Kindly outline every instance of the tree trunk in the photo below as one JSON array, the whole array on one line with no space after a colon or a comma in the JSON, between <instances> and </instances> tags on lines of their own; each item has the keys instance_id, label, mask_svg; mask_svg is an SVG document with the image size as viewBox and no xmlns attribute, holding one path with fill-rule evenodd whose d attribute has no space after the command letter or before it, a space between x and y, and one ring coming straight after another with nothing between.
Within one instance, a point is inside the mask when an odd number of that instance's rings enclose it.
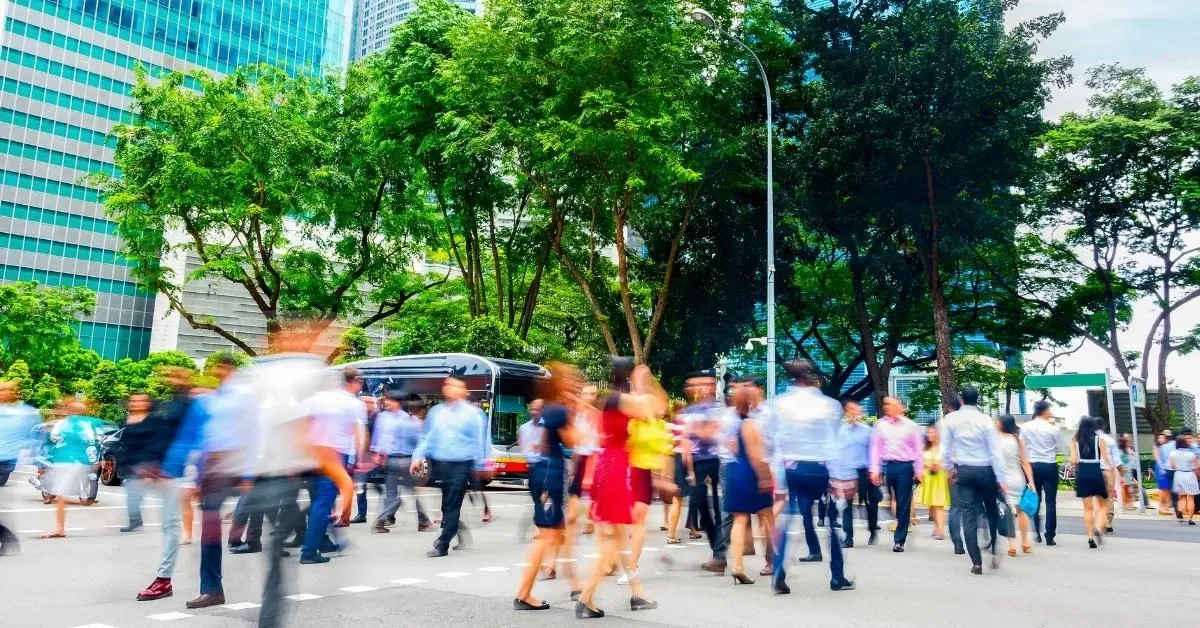
<instances>
[{"instance_id":1,"label":"tree trunk","mask_svg":"<svg viewBox=\"0 0 1200 628\"><path fill-rule=\"evenodd\" d=\"M615 223L615 239L618 267L618 281L621 301L627 328L633 351L633 356L635 364L643 364L645 358L640 330L638 326L632 304L631 291L628 274L628 261L624 230L626 225L625 208L617 212ZM625 203L626 209L629 203Z\"/></svg>"},{"instance_id":2,"label":"tree trunk","mask_svg":"<svg viewBox=\"0 0 1200 628\"><path fill-rule=\"evenodd\" d=\"M1164 267L1164 271L1162 284L1164 313L1161 335L1159 341L1159 353L1157 363L1158 394L1155 412L1150 415L1150 425L1155 433L1161 432L1169 427L1170 408L1168 391L1167 360L1172 351L1171 343L1172 321L1171 285L1173 277L1172 268L1169 259Z\"/></svg>"},{"instance_id":3,"label":"tree trunk","mask_svg":"<svg viewBox=\"0 0 1200 628\"><path fill-rule=\"evenodd\" d=\"M502 274L499 251L496 239L495 212L493 206L489 204L488 209L489 231L489 239L494 269L494 278L496 286L497 302L496 307L497 317L503 320L505 308L504 291L504 283L502 280Z\"/></svg>"},{"instance_id":4,"label":"tree trunk","mask_svg":"<svg viewBox=\"0 0 1200 628\"><path fill-rule=\"evenodd\" d=\"M958 393L958 387L953 369L952 341L950 335L949 314L940 275L939 236L939 224L936 209L933 167L926 157L924 161L926 176L928 203L931 214L931 227L929 233L927 269L933 310L937 369L943 410L948 413L951 409L950 402Z\"/></svg>"},{"instance_id":5,"label":"tree trunk","mask_svg":"<svg viewBox=\"0 0 1200 628\"><path fill-rule=\"evenodd\" d=\"M876 408L881 408L883 399L887 395L888 387L887 377L880 365L873 337L873 333L867 305L867 298L864 283L864 270L860 254L856 248L851 248L851 256L852 288L853 286L855 315L866 369L873 385L876 404Z\"/></svg>"}]
</instances>

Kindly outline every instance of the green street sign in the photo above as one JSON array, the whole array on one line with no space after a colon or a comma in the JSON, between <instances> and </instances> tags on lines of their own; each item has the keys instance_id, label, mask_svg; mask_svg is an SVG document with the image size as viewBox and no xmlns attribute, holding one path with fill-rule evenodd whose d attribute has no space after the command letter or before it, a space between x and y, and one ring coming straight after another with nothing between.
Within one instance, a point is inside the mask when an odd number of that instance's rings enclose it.
<instances>
[{"instance_id":1,"label":"green street sign","mask_svg":"<svg viewBox=\"0 0 1200 628\"><path fill-rule=\"evenodd\" d=\"M1068 387L1101 386L1107 385L1107 374L1102 373L1075 373L1048 375L1027 375L1024 379L1025 387L1029 389L1063 388Z\"/></svg>"}]
</instances>

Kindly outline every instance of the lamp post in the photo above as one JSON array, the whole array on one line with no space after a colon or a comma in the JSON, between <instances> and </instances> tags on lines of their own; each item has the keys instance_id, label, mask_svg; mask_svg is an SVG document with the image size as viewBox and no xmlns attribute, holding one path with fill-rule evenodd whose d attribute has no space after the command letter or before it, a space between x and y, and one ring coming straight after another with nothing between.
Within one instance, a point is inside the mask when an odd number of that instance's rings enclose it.
<instances>
[{"instance_id":1,"label":"lamp post","mask_svg":"<svg viewBox=\"0 0 1200 628\"><path fill-rule=\"evenodd\" d=\"M775 316L775 274L773 180L773 119L771 89L766 72L758 57L748 45L721 27L709 12L699 8L690 10L689 16L692 21L706 25L737 44L747 52L753 60L762 78L766 100L767 118L766 124L767 138L767 311L767 334L766 338L767 362L767 398L773 397L776 389L775 379L776 345Z\"/></svg>"}]
</instances>

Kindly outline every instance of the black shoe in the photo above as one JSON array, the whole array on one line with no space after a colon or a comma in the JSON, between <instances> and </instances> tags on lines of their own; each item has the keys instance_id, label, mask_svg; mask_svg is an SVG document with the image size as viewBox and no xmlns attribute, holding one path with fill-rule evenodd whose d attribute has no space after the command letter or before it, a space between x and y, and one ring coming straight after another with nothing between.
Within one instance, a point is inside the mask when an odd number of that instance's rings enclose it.
<instances>
[{"instance_id":1,"label":"black shoe","mask_svg":"<svg viewBox=\"0 0 1200 628\"><path fill-rule=\"evenodd\" d=\"M811 554L806 556L798 558L798 562L805 563L818 563L823 561L822 555L818 554Z\"/></svg>"},{"instance_id":2,"label":"black shoe","mask_svg":"<svg viewBox=\"0 0 1200 628\"><path fill-rule=\"evenodd\" d=\"M390 533L390 529L383 524L376 524L372 529L372 533Z\"/></svg>"},{"instance_id":3,"label":"black shoe","mask_svg":"<svg viewBox=\"0 0 1200 628\"><path fill-rule=\"evenodd\" d=\"M819 527L823 527L825 526L825 522L823 520L819 520L817 523L818 528Z\"/></svg>"},{"instance_id":4,"label":"black shoe","mask_svg":"<svg viewBox=\"0 0 1200 628\"><path fill-rule=\"evenodd\" d=\"M786 595L791 593L790 588L786 583L784 577L777 577L772 579L772 590L775 594L782 595Z\"/></svg>"},{"instance_id":5,"label":"black shoe","mask_svg":"<svg viewBox=\"0 0 1200 628\"><path fill-rule=\"evenodd\" d=\"M262 546L258 544L243 543L229 548L230 554L243 554L258 553L262 551Z\"/></svg>"},{"instance_id":6,"label":"black shoe","mask_svg":"<svg viewBox=\"0 0 1200 628\"><path fill-rule=\"evenodd\" d=\"M570 592L570 597L571 601L578 601L581 595L582 591L580 590L574 590Z\"/></svg>"},{"instance_id":7,"label":"black shoe","mask_svg":"<svg viewBox=\"0 0 1200 628\"><path fill-rule=\"evenodd\" d=\"M302 547L303 543L303 536L299 536L295 538L284 542L283 545L284 548L295 549Z\"/></svg>"},{"instance_id":8,"label":"black shoe","mask_svg":"<svg viewBox=\"0 0 1200 628\"><path fill-rule=\"evenodd\" d=\"M636 596L630 598L630 607L631 611L650 610L658 609L658 602L646 600L643 598Z\"/></svg>"},{"instance_id":9,"label":"black shoe","mask_svg":"<svg viewBox=\"0 0 1200 628\"><path fill-rule=\"evenodd\" d=\"M965 549L960 547L961 548L955 548L954 550L954 554L957 555L963 555L966 553Z\"/></svg>"},{"instance_id":10,"label":"black shoe","mask_svg":"<svg viewBox=\"0 0 1200 628\"><path fill-rule=\"evenodd\" d=\"M1108 525L1105 529L1105 533L1108 534L1110 534L1114 532L1113 527L1109 526Z\"/></svg>"},{"instance_id":11,"label":"black shoe","mask_svg":"<svg viewBox=\"0 0 1200 628\"><path fill-rule=\"evenodd\" d=\"M1098 546L1096 542L1093 538L1089 538L1088 540L1088 544L1089 548L1094 549L1096 549Z\"/></svg>"},{"instance_id":12,"label":"black shoe","mask_svg":"<svg viewBox=\"0 0 1200 628\"><path fill-rule=\"evenodd\" d=\"M440 550L435 548L427 552L426 555L429 559L430 558L444 557L448 555L448 552L444 550Z\"/></svg>"},{"instance_id":13,"label":"black shoe","mask_svg":"<svg viewBox=\"0 0 1200 628\"><path fill-rule=\"evenodd\" d=\"M604 611L597 608L591 608L581 602L577 602L575 608L575 615L577 619L592 618L601 618L605 616Z\"/></svg>"},{"instance_id":14,"label":"black shoe","mask_svg":"<svg viewBox=\"0 0 1200 628\"><path fill-rule=\"evenodd\" d=\"M540 604L534 605L519 599L513 599L513 609L519 611L524 611L547 610L550 608L550 603L543 601Z\"/></svg>"},{"instance_id":15,"label":"black shoe","mask_svg":"<svg viewBox=\"0 0 1200 628\"><path fill-rule=\"evenodd\" d=\"M853 548L855 543L851 540L845 540L847 541L843 541L842 546L844 548Z\"/></svg>"},{"instance_id":16,"label":"black shoe","mask_svg":"<svg viewBox=\"0 0 1200 628\"><path fill-rule=\"evenodd\" d=\"M981 565L974 565L971 569L970 573L977 575L982 575L983 570Z\"/></svg>"},{"instance_id":17,"label":"black shoe","mask_svg":"<svg viewBox=\"0 0 1200 628\"><path fill-rule=\"evenodd\" d=\"M288 558L292 555L289 551L281 549L279 554L281 558Z\"/></svg>"},{"instance_id":18,"label":"black shoe","mask_svg":"<svg viewBox=\"0 0 1200 628\"><path fill-rule=\"evenodd\" d=\"M1048 546L1056 546L1057 544L1055 540L1051 538L1046 538L1045 541L1045 545Z\"/></svg>"},{"instance_id":19,"label":"black shoe","mask_svg":"<svg viewBox=\"0 0 1200 628\"><path fill-rule=\"evenodd\" d=\"M903 544L896 543L898 544L894 544L892 551L895 553L902 553L906 550Z\"/></svg>"},{"instance_id":20,"label":"black shoe","mask_svg":"<svg viewBox=\"0 0 1200 628\"><path fill-rule=\"evenodd\" d=\"M871 531L868 541L868 545L877 545L877 531Z\"/></svg>"},{"instance_id":21,"label":"black shoe","mask_svg":"<svg viewBox=\"0 0 1200 628\"><path fill-rule=\"evenodd\" d=\"M129 525L120 528L119 531L123 533L128 533L136 531L143 527L143 523L139 520L140 521L131 521Z\"/></svg>"},{"instance_id":22,"label":"black shoe","mask_svg":"<svg viewBox=\"0 0 1200 628\"><path fill-rule=\"evenodd\" d=\"M845 578L842 578L831 581L830 585L831 591L847 591L856 589L855 583Z\"/></svg>"},{"instance_id":23,"label":"black shoe","mask_svg":"<svg viewBox=\"0 0 1200 628\"><path fill-rule=\"evenodd\" d=\"M1038 543L1043 543L1043 537L1041 533L1040 532L1035 534L1035 541Z\"/></svg>"},{"instance_id":24,"label":"black shoe","mask_svg":"<svg viewBox=\"0 0 1200 628\"><path fill-rule=\"evenodd\" d=\"M365 514L360 514L354 518L349 521L350 524L360 524L368 522Z\"/></svg>"},{"instance_id":25,"label":"black shoe","mask_svg":"<svg viewBox=\"0 0 1200 628\"><path fill-rule=\"evenodd\" d=\"M330 562L330 558L319 553L311 556L301 556L300 561L301 564L321 564Z\"/></svg>"}]
</instances>

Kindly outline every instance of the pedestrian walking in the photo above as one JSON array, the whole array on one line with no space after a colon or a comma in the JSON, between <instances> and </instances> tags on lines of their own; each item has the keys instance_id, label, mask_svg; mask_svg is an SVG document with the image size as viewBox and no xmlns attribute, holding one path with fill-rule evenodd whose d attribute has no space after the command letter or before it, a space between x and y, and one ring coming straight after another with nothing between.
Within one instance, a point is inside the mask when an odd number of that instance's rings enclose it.
<instances>
[{"instance_id":1,"label":"pedestrian walking","mask_svg":"<svg viewBox=\"0 0 1200 628\"><path fill-rule=\"evenodd\" d=\"M1115 516L1114 509L1118 497L1122 491L1122 478L1125 468L1122 463L1122 458L1120 449L1115 438L1107 433L1104 421L1097 417L1096 426L1096 432L1108 454L1107 460L1101 459L1101 468L1103 472L1108 497L1101 501L1105 523L1104 532L1109 535L1115 531L1112 525Z\"/></svg>"},{"instance_id":2,"label":"pedestrian walking","mask_svg":"<svg viewBox=\"0 0 1200 628\"><path fill-rule=\"evenodd\" d=\"M55 496L55 529L40 536L44 539L65 538L66 502L70 499L85 500L88 496L89 476L94 473L93 466L98 458L98 439L95 428L99 420L85 414L86 408L82 402L72 401L66 404L66 416L55 424L50 434L51 449L49 455L51 466L47 480L44 484L46 492Z\"/></svg>"},{"instance_id":3,"label":"pedestrian walking","mask_svg":"<svg viewBox=\"0 0 1200 628\"><path fill-rule=\"evenodd\" d=\"M723 574L726 567L721 555L720 472L719 448L721 421L724 409L715 402L716 384L715 372L708 370L691 373L685 381L685 391L692 403L681 412L691 445L691 468L688 473L692 482L689 508L697 512L697 523L707 537L713 556L704 568L709 571Z\"/></svg>"},{"instance_id":4,"label":"pedestrian walking","mask_svg":"<svg viewBox=\"0 0 1200 628\"><path fill-rule=\"evenodd\" d=\"M1081 419L1076 435L1071 445L1071 462L1076 468L1076 496L1082 500L1084 512L1083 516L1089 547L1095 549L1103 543L1105 520L1104 500L1109 499L1110 491L1101 464L1110 454L1096 430L1098 420L1086 416Z\"/></svg>"},{"instance_id":5,"label":"pedestrian walking","mask_svg":"<svg viewBox=\"0 0 1200 628\"><path fill-rule=\"evenodd\" d=\"M6 484L10 474L15 468L22 451L34 446L33 434L40 422L40 417L36 409L21 401L19 383L15 381L0 381L0 488ZM19 539L14 528L4 520L4 515L0 513L0 556L18 554L20 549Z\"/></svg>"},{"instance_id":6,"label":"pedestrian walking","mask_svg":"<svg viewBox=\"0 0 1200 628\"><path fill-rule=\"evenodd\" d=\"M1020 431L1020 439L1024 445L1033 475L1034 484L1039 500L1039 514L1034 517L1034 529L1037 542L1043 542L1048 546L1054 546L1057 529L1057 510L1056 503L1059 480L1059 466L1058 457L1062 449L1061 440L1061 431L1054 421L1050 402L1043 400L1034 403L1034 419L1026 423ZM1044 537L1042 521L1040 514L1043 509L1045 513Z\"/></svg>"},{"instance_id":7,"label":"pedestrian walking","mask_svg":"<svg viewBox=\"0 0 1200 628\"><path fill-rule=\"evenodd\" d=\"M671 434L673 449L674 483L679 489L671 499L667 521L667 544L676 545L682 543L677 533L687 488L691 486L688 479L691 465L691 449L681 411L686 407L686 402L677 400L671 403L670 419L668 427Z\"/></svg>"},{"instance_id":8,"label":"pedestrian walking","mask_svg":"<svg viewBox=\"0 0 1200 628\"><path fill-rule=\"evenodd\" d=\"M1176 446L1168 458L1168 467L1174 472L1173 483L1173 492L1178 495L1178 509L1181 525L1185 519L1188 525L1196 525L1194 520L1196 496L1200 493L1197 476L1200 471L1200 462L1190 446L1187 435L1181 433L1175 440Z\"/></svg>"},{"instance_id":9,"label":"pedestrian walking","mask_svg":"<svg viewBox=\"0 0 1200 628\"><path fill-rule=\"evenodd\" d=\"M414 454L424 431L423 421L403 410L403 399L399 391L388 392L383 403L385 409L376 416L371 447L376 465L385 470L385 503L374 523L373 531L379 533L390 532L389 526L402 504L401 490L409 492L415 505L417 514L417 532L431 529L432 525L417 494L415 481L410 471Z\"/></svg>"},{"instance_id":10,"label":"pedestrian walking","mask_svg":"<svg viewBox=\"0 0 1200 628\"><path fill-rule=\"evenodd\" d=\"M368 444L366 437L366 406L358 397L363 384L360 372L355 367L345 367L342 371L342 386L338 389L319 392L308 400L312 433L311 440L317 455L317 462L322 472L314 479L306 532L300 558L301 564L320 564L330 562L326 553L341 551L343 545L335 541L328 535L335 504L340 496L341 508L336 520L340 523L348 523L354 502L354 483L346 469L352 455L365 461Z\"/></svg>"},{"instance_id":11,"label":"pedestrian walking","mask_svg":"<svg viewBox=\"0 0 1200 628\"><path fill-rule=\"evenodd\" d=\"M879 528L878 511L882 496L880 488L870 478L870 445L873 433L873 427L863 422L863 410L857 402L848 399L843 402L844 421L838 433L838 457L830 468L831 478L843 481L854 479L858 501L864 504L868 528L868 545L876 545ZM854 510L852 497L843 512L842 530L844 535L843 548L854 548L854 531L853 526Z\"/></svg>"},{"instance_id":12,"label":"pedestrian walking","mask_svg":"<svg viewBox=\"0 0 1200 628\"><path fill-rule=\"evenodd\" d=\"M941 457L939 428L935 425L931 425L926 428L924 442L923 462L924 478L917 491L916 502L923 505L927 508L935 526L933 537L937 540L945 539L946 514L951 502L948 476Z\"/></svg>"},{"instance_id":13,"label":"pedestrian walking","mask_svg":"<svg viewBox=\"0 0 1200 628\"><path fill-rule=\"evenodd\" d=\"M745 573L744 558L748 532L751 528L751 516L756 514L762 522L769 542L774 537L773 514L772 508L774 488L761 421L751 416L755 403L753 387L741 386L735 389L733 410L739 422L735 431L735 440L725 446L734 453L734 460L727 465L724 492L725 499L724 512L732 517L730 545L732 556L732 577L736 584L755 584ZM767 567L773 572L773 565L768 551Z\"/></svg>"},{"instance_id":14,"label":"pedestrian walking","mask_svg":"<svg viewBox=\"0 0 1200 628\"><path fill-rule=\"evenodd\" d=\"M981 575L983 571L982 557L978 541L978 528L980 515L986 516L990 541L985 549L992 555L991 568L999 569L999 561L997 556L998 498L1005 490L1005 469L998 442L994 421L977 409L979 390L968 385L960 391L960 408L948 414L942 421L941 456L949 471L956 493L951 495L952 503L960 505L962 516L961 524L967 552L972 563L971 574Z\"/></svg>"},{"instance_id":15,"label":"pedestrian walking","mask_svg":"<svg viewBox=\"0 0 1200 628\"><path fill-rule=\"evenodd\" d=\"M915 423L903 415L904 409L900 401L893 397L885 397L882 403L884 416L875 424L870 446L870 468L872 482L879 486L886 482L891 497L897 525L894 535L893 552L904 552L911 520L913 489L923 480L923 457L921 431Z\"/></svg>"},{"instance_id":16,"label":"pedestrian walking","mask_svg":"<svg viewBox=\"0 0 1200 628\"><path fill-rule=\"evenodd\" d=\"M672 478L674 474L670 432L664 419L659 416L632 417L628 424L629 436L628 444L630 469L629 479L634 498L633 511L633 523L631 527L631 552L617 584L625 585L638 578L640 558L645 543L646 529L645 523L655 496L663 493L669 497L676 491Z\"/></svg>"},{"instance_id":17,"label":"pedestrian walking","mask_svg":"<svg viewBox=\"0 0 1200 628\"><path fill-rule=\"evenodd\" d=\"M796 514L810 513L814 502L830 490L829 463L837 456L837 437L843 413L841 405L821 392L816 367L809 361L795 361L785 364L785 369L794 382L788 391L777 397L767 409L764 427L767 441L773 450L773 465L777 481L786 482L788 494L786 511L777 528L777 550L771 589L778 594L789 594L791 589L786 583L786 553L790 523ZM838 525L829 525L830 572L830 588L835 591L854 590L855 584L844 576L843 552ZM820 548L809 546L810 555L820 552ZM834 511L829 518L835 522L838 516Z\"/></svg>"},{"instance_id":18,"label":"pedestrian walking","mask_svg":"<svg viewBox=\"0 0 1200 628\"><path fill-rule=\"evenodd\" d=\"M1028 459L1024 443L1019 438L1021 430L1017 425L1015 417L1006 414L1000 417L997 423L1001 453L1005 463L1005 475L1006 481L1005 494L1010 513L1015 513L1017 528L1019 528L1021 549L1025 553L1031 553L1032 547L1029 538L1029 518L1020 507L1021 498L1026 488L1034 490L1033 472ZM1008 556L1013 557L1017 556L1016 541L1017 532L1011 524L1008 529Z\"/></svg>"}]
</instances>

